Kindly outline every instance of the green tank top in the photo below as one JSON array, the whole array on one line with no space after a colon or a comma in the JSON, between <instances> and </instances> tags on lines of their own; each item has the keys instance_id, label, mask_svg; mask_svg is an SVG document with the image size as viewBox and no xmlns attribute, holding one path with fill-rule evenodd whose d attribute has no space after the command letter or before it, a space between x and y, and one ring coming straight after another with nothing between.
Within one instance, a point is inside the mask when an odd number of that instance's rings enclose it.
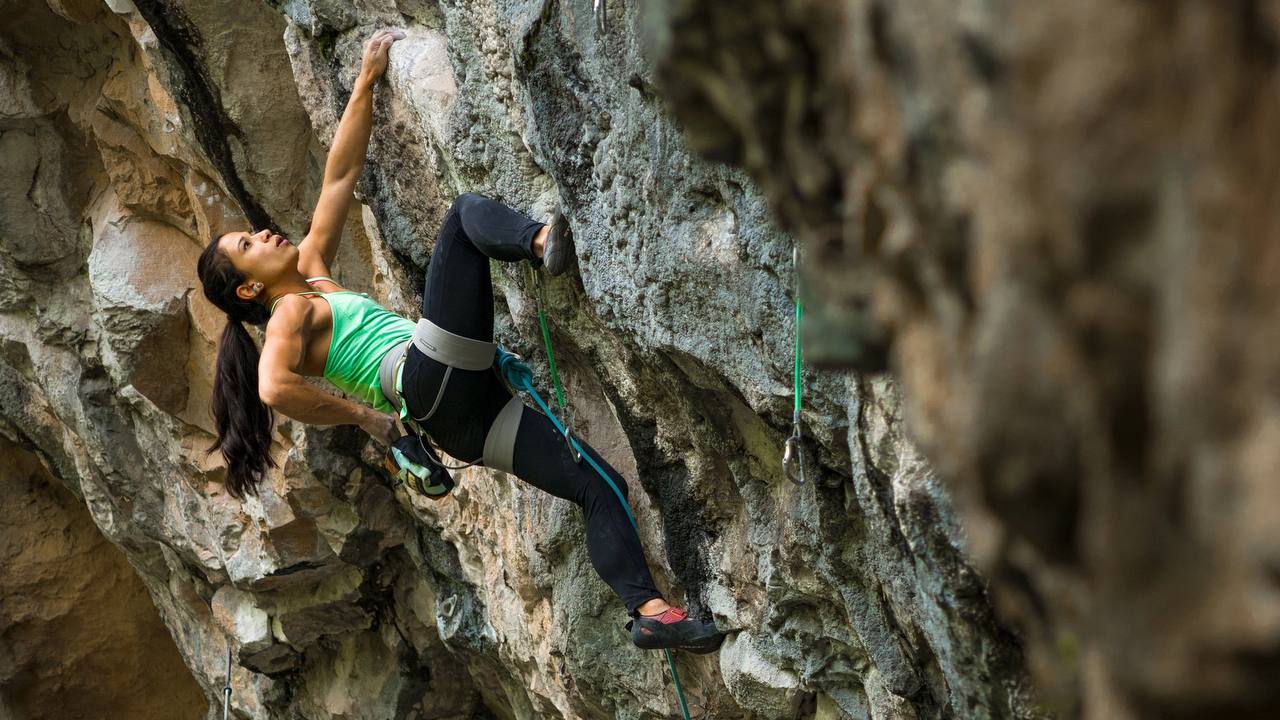
<instances>
[{"instance_id":1,"label":"green tank top","mask_svg":"<svg viewBox=\"0 0 1280 720\"><path fill-rule=\"evenodd\" d=\"M414 323L385 309L364 293L349 291L317 292L297 293L303 295L315 294L327 301L330 306L333 322L331 342L324 371L324 378L341 390L382 412L393 413L394 409L383 395L378 371L383 355L394 346L411 338L416 327ZM318 280L332 280L326 277L307 278L308 283Z\"/></svg>"}]
</instances>

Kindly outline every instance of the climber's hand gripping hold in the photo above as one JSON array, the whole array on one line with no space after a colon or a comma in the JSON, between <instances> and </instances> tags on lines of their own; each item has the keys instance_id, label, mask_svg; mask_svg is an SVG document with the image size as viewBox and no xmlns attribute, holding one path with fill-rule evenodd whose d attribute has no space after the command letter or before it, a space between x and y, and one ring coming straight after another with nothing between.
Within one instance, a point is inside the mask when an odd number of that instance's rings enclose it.
<instances>
[{"instance_id":1,"label":"climber's hand gripping hold","mask_svg":"<svg viewBox=\"0 0 1280 720\"><path fill-rule=\"evenodd\" d=\"M381 444L389 446L403 435L398 425L397 419L394 415L373 411L358 424L362 429Z\"/></svg>"},{"instance_id":2,"label":"climber's hand gripping hold","mask_svg":"<svg viewBox=\"0 0 1280 720\"><path fill-rule=\"evenodd\" d=\"M392 29L383 29L376 32L365 44L362 56L362 62L361 75L372 81L382 76L388 64L390 47L396 41L402 39L406 36L403 31Z\"/></svg>"}]
</instances>

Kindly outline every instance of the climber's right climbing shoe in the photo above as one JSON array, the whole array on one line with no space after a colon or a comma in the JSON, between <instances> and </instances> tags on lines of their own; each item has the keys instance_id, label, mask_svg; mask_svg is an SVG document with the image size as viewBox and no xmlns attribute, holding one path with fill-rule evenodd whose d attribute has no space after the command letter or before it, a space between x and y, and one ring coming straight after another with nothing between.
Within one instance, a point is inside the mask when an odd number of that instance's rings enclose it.
<instances>
[{"instance_id":1,"label":"climber's right climbing shoe","mask_svg":"<svg viewBox=\"0 0 1280 720\"><path fill-rule=\"evenodd\" d=\"M574 251L572 233L568 220L558 205L554 211L545 245L543 259L544 265L549 273L553 276L559 275L565 271L574 256Z\"/></svg>"},{"instance_id":2,"label":"climber's right climbing shoe","mask_svg":"<svg viewBox=\"0 0 1280 720\"><path fill-rule=\"evenodd\" d=\"M658 615L640 615L627 624L633 643L643 649L661 649L665 648L685 650L700 654L715 652L723 642L725 635L717 629L713 623L702 622L688 617L683 609L672 607Z\"/></svg>"}]
</instances>

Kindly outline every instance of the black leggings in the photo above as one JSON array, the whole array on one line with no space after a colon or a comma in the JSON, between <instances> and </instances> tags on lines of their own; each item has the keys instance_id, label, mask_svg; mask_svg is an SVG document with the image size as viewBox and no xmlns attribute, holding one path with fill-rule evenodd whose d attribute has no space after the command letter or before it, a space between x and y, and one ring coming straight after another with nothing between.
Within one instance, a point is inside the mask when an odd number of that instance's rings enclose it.
<instances>
[{"instance_id":1,"label":"black leggings","mask_svg":"<svg viewBox=\"0 0 1280 720\"><path fill-rule=\"evenodd\" d=\"M512 262L527 260L540 265L532 250L533 239L543 225L499 203L474 193L458 196L446 215L429 265L421 315L449 332L483 341L493 341L493 298L488 259ZM539 489L578 504L584 511L588 554L594 568L632 613L646 601L660 596L649 572L640 540L617 496L585 461L575 464L562 437L547 417L526 406L516 436L513 458L515 476ZM511 396L495 370L471 371L454 368L435 414L421 424L438 446L451 456L468 462L481 458L488 429ZM408 412L419 418L433 405L447 366L427 356L410 344L404 368L403 390ZM623 494L627 495L627 482L584 441L580 446L606 470Z\"/></svg>"}]
</instances>

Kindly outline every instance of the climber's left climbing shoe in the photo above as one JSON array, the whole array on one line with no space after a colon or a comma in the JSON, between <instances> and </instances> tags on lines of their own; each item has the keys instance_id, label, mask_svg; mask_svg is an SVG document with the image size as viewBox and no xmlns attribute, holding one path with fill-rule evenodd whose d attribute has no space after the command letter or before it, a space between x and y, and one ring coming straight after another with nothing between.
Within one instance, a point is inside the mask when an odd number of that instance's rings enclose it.
<instances>
[{"instance_id":1,"label":"climber's left climbing shoe","mask_svg":"<svg viewBox=\"0 0 1280 720\"><path fill-rule=\"evenodd\" d=\"M384 457L384 466L390 475L416 491L434 500L438 500L446 496L455 486L449 473L441 464L432 449L416 436L407 435L399 439L388 448Z\"/></svg>"},{"instance_id":2,"label":"climber's left climbing shoe","mask_svg":"<svg viewBox=\"0 0 1280 720\"><path fill-rule=\"evenodd\" d=\"M704 622L689 618L683 609L672 607L658 615L641 615L627 624L633 643L643 649L661 649L665 648L685 650L700 654L715 652L723 642L725 635L717 629L713 623Z\"/></svg>"},{"instance_id":3,"label":"climber's left climbing shoe","mask_svg":"<svg viewBox=\"0 0 1280 720\"><path fill-rule=\"evenodd\" d=\"M572 233L568 220L558 205L554 211L544 249L543 262L548 272L553 276L559 275L564 272L574 257L574 251Z\"/></svg>"}]
</instances>

